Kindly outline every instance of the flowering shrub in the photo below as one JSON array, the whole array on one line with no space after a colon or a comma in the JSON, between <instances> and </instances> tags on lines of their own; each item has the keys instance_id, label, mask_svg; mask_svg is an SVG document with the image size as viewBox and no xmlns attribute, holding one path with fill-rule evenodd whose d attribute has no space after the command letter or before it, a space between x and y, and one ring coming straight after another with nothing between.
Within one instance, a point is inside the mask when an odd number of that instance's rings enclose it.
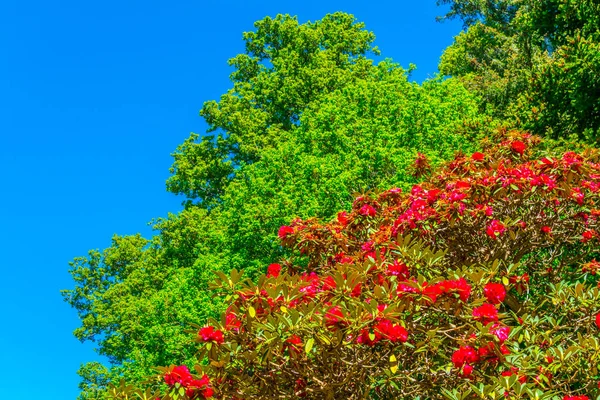
<instances>
[{"instance_id":1,"label":"flowering shrub","mask_svg":"<svg viewBox=\"0 0 600 400\"><path fill-rule=\"evenodd\" d=\"M598 153L565 153L559 158L535 157L538 138L516 132L502 133L495 145L488 144L483 152L458 156L407 194L398 189L358 197L349 212L340 212L335 220L324 224L316 220L295 220L278 231L283 245L298 250L299 256L268 266L268 272L255 283L241 278L242 273L220 274L216 282L230 306L222 318L199 330L200 357L209 363L196 369L211 376L210 392L180 390L162 399L186 398L261 399L283 398L338 399L490 398L589 399L600 397L600 290L598 270L600 251L600 166ZM177 366L162 374L167 384L181 381L171 379Z\"/></svg>"}]
</instances>

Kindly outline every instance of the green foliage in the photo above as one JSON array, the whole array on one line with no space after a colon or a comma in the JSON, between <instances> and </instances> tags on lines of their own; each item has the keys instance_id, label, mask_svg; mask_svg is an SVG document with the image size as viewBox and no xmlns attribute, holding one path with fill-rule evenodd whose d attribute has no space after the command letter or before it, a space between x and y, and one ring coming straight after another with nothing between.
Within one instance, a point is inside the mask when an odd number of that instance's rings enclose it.
<instances>
[{"instance_id":1,"label":"green foliage","mask_svg":"<svg viewBox=\"0 0 600 400\"><path fill-rule=\"evenodd\" d=\"M600 6L596 0L502 0L488 1L466 0L441 0L440 4L450 4L451 10L446 18L461 17L468 29L457 37L454 44L448 48L442 57L439 70L444 74L460 77L467 86L477 91L482 97L482 106L490 111L497 117L510 121L515 126L556 139L576 134L579 138L596 145L600 142L600 113L598 109L600 88L600 63L598 54L600 49Z\"/></svg>"},{"instance_id":2,"label":"green foliage","mask_svg":"<svg viewBox=\"0 0 600 400\"><path fill-rule=\"evenodd\" d=\"M374 34L363 29L365 24L356 23L352 15L335 12L314 23L299 24L296 17L278 15L274 20L268 17L255 23L256 31L243 33L247 51L229 60L229 64L236 69L230 76L234 86L218 101L207 101L200 112L209 125L209 131L218 134L205 136L198 142L198 135L193 135L174 153L175 161L172 170L173 175L167 182L168 189L175 193L184 194L191 200L196 200L209 207L219 202L220 198L236 167L259 160L263 151L274 146L296 127L304 109L320 97L367 75L372 67L372 61L365 57L368 53L379 54L372 45Z\"/></svg>"},{"instance_id":3,"label":"green foliage","mask_svg":"<svg viewBox=\"0 0 600 400\"><path fill-rule=\"evenodd\" d=\"M389 60L376 65L364 55L377 50L371 46L375 36L347 14L336 13L314 23L299 24L296 19L285 15L257 22L255 32L245 33L246 53L231 59L233 88L217 102L207 102L200 113L217 134L204 136L194 134L174 152L173 176L166 182L169 190L187 197L185 210L154 222L157 234L147 241L139 236L114 237L112 247L75 259L71 267L75 288L63 291L66 301L78 311L83 325L74 332L80 340L96 341L98 352L110 359L110 368L103 370L91 363L81 370L86 382L98 382L83 387L82 399L91 398L106 388L106 382L142 382L158 366L184 361L190 365L195 358L193 324L200 325L223 310L223 298L214 297L209 285L216 273L240 269L251 279L261 274L270 261L292 255L276 238L277 229L295 217L331 218L337 210L349 207L355 193L395 186L408 188L429 170L414 167L416 157L435 167L458 151L473 152L478 141L496 122L478 110L479 99L468 91L458 79L436 79L420 85L408 81L408 72Z\"/></svg>"}]
</instances>

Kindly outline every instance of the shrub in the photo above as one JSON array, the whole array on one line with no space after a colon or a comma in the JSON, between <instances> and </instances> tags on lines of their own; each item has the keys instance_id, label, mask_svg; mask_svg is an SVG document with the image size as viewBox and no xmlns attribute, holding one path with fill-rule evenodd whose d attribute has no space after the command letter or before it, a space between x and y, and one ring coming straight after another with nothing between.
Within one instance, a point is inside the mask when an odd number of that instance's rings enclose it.
<instances>
[{"instance_id":1,"label":"shrub","mask_svg":"<svg viewBox=\"0 0 600 400\"><path fill-rule=\"evenodd\" d=\"M269 266L256 283L241 279L241 273L220 274L215 285L230 305L219 321L212 321L198 332L199 356L209 364L196 366L198 374L210 376L210 396L229 399L294 398L328 399L499 398L594 398L600 395L600 286L600 165L597 151L567 152L558 157L540 156L537 137L517 132L501 132L493 143L485 144L483 152L458 156L408 193L395 189L359 196L348 212L342 211L330 223L297 219L278 230L282 245L296 250L296 256ZM205 398L202 390L185 391L185 385L176 382L162 399ZM178 366L163 369L164 378L172 375Z\"/></svg>"}]
</instances>

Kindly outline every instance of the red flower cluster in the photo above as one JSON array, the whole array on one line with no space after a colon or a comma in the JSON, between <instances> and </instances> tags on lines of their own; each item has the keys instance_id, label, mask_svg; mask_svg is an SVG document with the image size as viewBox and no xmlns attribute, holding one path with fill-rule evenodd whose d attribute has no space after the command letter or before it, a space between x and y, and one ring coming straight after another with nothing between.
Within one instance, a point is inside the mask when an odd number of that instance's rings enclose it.
<instances>
[{"instance_id":1,"label":"red flower cluster","mask_svg":"<svg viewBox=\"0 0 600 400\"><path fill-rule=\"evenodd\" d=\"M199 338L204 342L214 342L221 345L224 341L223 331L217 330L212 326L207 326L200 329L198 333Z\"/></svg>"},{"instance_id":2,"label":"red flower cluster","mask_svg":"<svg viewBox=\"0 0 600 400\"><path fill-rule=\"evenodd\" d=\"M181 365L183 366L176 366L169 372L164 375L164 380L169 386L173 386L178 383L185 389L186 394L190 399L196 395L199 395L201 399L211 398L213 395L213 389L209 387L210 381L207 375L203 375L201 379L194 379L191 374L187 366Z\"/></svg>"},{"instance_id":3,"label":"red flower cluster","mask_svg":"<svg viewBox=\"0 0 600 400\"><path fill-rule=\"evenodd\" d=\"M515 375L519 376L517 377L518 381L522 384L523 384L527 381L527 377L528 376L519 374L519 369L515 367L511 367L510 370L502 372L501 375L505 377L509 377Z\"/></svg>"},{"instance_id":4,"label":"red flower cluster","mask_svg":"<svg viewBox=\"0 0 600 400\"><path fill-rule=\"evenodd\" d=\"M473 161L480 162L484 161L485 157L485 156L483 153L479 152L474 152L471 157Z\"/></svg>"},{"instance_id":5,"label":"red flower cluster","mask_svg":"<svg viewBox=\"0 0 600 400\"><path fill-rule=\"evenodd\" d=\"M587 273L585 272L595 275L600 271L600 262L599 262L594 259L593 260L587 263L583 264L582 268L582 272Z\"/></svg>"},{"instance_id":6,"label":"red flower cluster","mask_svg":"<svg viewBox=\"0 0 600 400\"><path fill-rule=\"evenodd\" d=\"M589 397L584 395L579 395L581 396L565 396L564 395L563 400L589 400Z\"/></svg>"},{"instance_id":7,"label":"red flower cluster","mask_svg":"<svg viewBox=\"0 0 600 400\"><path fill-rule=\"evenodd\" d=\"M276 263L272 263L274 264L270 264L267 269L267 277L278 277L281 271L281 265Z\"/></svg>"},{"instance_id":8,"label":"red flower cluster","mask_svg":"<svg viewBox=\"0 0 600 400\"><path fill-rule=\"evenodd\" d=\"M501 304L504 300L506 295L506 291L504 285L497 283L488 283L484 288L484 294L488 302L492 304Z\"/></svg>"},{"instance_id":9,"label":"red flower cluster","mask_svg":"<svg viewBox=\"0 0 600 400\"><path fill-rule=\"evenodd\" d=\"M289 338L285 340L285 342L288 346L289 351L292 353L299 353L302 347L302 339L298 336L294 334L289 337Z\"/></svg>"},{"instance_id":10,"label":"red flower cluster","mask_svg":"<svg viewBox=\"0 0 600 400\"><path fill-rule=\"evenodd\" d=\"M596 315L595 319L595 323L599 330L600 328L600 313Z\"/></svg>"},{"instance_id":11,"label":"red flower cluster","mask_svg":"<svg viewBox=\"0 0 600 400\"><path fill-rule=\"evenodd\" d=\"M498 311L493 304L486 303L478 307L475 307L472 314L474 319L480 321L485 325L491 322L498 321Z\"/></svg>"},{"instance_id":12,"label":"red flower cluster","mask_svg":"<svg viewBox=\"0 0 600 400\"><path fill-rule=\"evenodd\" d=\"M339 306L336 306L329 309L325 314L325 321L326 325L330 328L334 328L345 327L347 324L344 319L344 316Z\"/></svg>"},{"instance_id":13,"label":"red flower cluster","mask_svg":"<svg viewBox=\"0 0 600 400\"><path fill-rule=\"evenodd\" d=\"M379 319L373 327L372 331L368 328L363 329L357 339L357 343L372 346L383 340L387 340L393 343L402 342L406 342L408 338L408 332L405 328L386 319Z\"/></svg>"},{"instance_id":14,"label":"red flower cluster","mask_svg":"<svg viewBox=\"0 0 600 400\"><path fill-rule=\"evenodd\" d=\"M456 280L447 280L428 286L423 289L423 295L428 296L434 304L437 301L438 297L442 295L456 293L461 300L465 302L469 299L471 292L471 287L468 283L464 278L460 278Z\"/></svg>"},{"instance_id":15,"label":"red flower cluster","mask_svg":"<svg viewBox=\"0 0 600 400\"><path fill-rule=\"evenodd\" d=\"M598 233L594 230L587 230L582 233L582 237L581 241L582 243L586 243L596 237L598 237Z\"/></svg>"},{"instance_id":16,"label":"red flower cluster","mask_svg":"<svg viewBox=\"0 0 600 400\"><path fill-rule=\"evenodd\" d=\"M524 142L517 140L516 140L511 143L511 149L517 153L522 155L524 152L526 148L526 144Z\"/></svg>"},{"instance_id":17,"label":"red flower cluster","mask_svg":"<svg viewBox=\"0 0 600 400\"><path fill-rule=\"evenodd\" d=\"M281 239L285 239L289 234L293 234L295 229L289 226L281 226L278 232L278 237Z\"/></svg>"},{"instance_id":18,"label":"red flower cluster","mask_svg":"<svg viewBox=\"0 0 600 400\"><path fill-rule=\"evenodd\" d=\"M225 327L226 330L230 331L239 332L242 323L241 322L229 307L225 315L226 322Z\"/></svg>"},{"instance_id":19,"label":"red flower cluster","mask_svg":"<svg viewBox=\"0 0 600 400\"><path fill-rule=\"evenodd\" d=\"M451 360L455 367L460 369L463 376L470 376L473 370L473 365L479 361L479 354L473 347L469 346L462 346L453 353Z\"/></svg>"},{"instance_id":20,"label":"red flower cluster","mask_svg":"<svg viewBox=\"0 0 600 400\"><path fill-rule=\"evenodd\" d=\"M495 239L500 236L506 231L506 227L498 220L492 220L490 224L488 226L486 230L486 234L493 239Z\"/></svg>"},{"instance_id":21,"label":"red flower cluster","mask_svg":"<svg viewBox=\"0 0 600 400\"><path fill-rule=\"evenodd\" d=\"M373 217L375 216L377 212L375 208L372 206L368 204L364 204L360 209L359 212L361 215Z\"/></svg>"}]
</instances>

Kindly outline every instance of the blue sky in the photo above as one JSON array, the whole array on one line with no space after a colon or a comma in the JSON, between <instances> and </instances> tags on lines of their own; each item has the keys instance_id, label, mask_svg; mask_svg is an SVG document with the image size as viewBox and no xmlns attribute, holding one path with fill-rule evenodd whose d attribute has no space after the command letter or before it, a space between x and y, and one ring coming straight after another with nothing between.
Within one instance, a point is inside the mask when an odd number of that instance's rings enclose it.
<instances>
[{"instance_id":1,"label":"blue sky","mask_svg":"<svg viewBox=\"0 0 600 400\"><path fill-rule=\"evenodd\" d=\"M384 55L406 67L413 62L419 69L412 74L418 82L435 73L439 56L461 29L458 22L435 23L435 17L444 11L435 6L435 0L357 1L154 1L150 0L52 1L4 0L0 2L0 162L3 179L0 207L4 215L0 232L0 252L2 316L0 330L0 361L5 372L0 375L1 398L59 400L76 398L78 378L76 371L82 362L98 359L91 344L80 344L71 333L79 325L75 312L60 298L59 289L72 288L67 264L73 257L87 254L88 249L108 247L112 234L152 233L146 225L151 219L179 210L182 199L164 191L171 160L170 153L192 132L204 133L205 126L198 113L204 101L216 99L229 88L227 59L243 51L242 32L252 30L254 21L283 12L298 16L301 22L319 19L327 13L341 11L352 13L377 35L376 43Z\"/></svg>"}]
</instances>

